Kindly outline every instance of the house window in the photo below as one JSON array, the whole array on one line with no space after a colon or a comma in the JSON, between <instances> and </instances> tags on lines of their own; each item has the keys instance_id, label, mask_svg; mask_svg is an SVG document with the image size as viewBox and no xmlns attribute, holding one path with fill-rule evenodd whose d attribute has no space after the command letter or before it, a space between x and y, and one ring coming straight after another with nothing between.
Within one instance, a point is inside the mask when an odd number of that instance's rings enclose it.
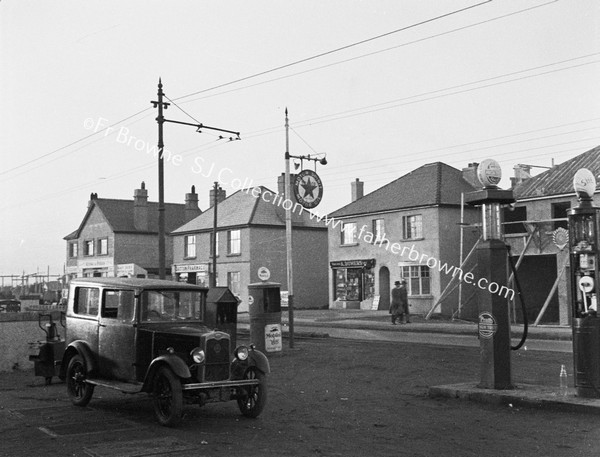
<instances>
[{"instance_id":1,"label":"house window","mask_svg":"<svg viewBox=\"0 0 600 457\"><path fill-rule=\"evenodd\" d=\"M341 234L341 245L352 245L357 243L357 226L355 222L347 223L342 225Z\"/></svg>"},{"instance_id":2,"label":"house window","mask_svg":"<svg viewBox=\"0 0 600 457\"><path fill-rule=\"evenodd\" d=\"M373 222L373 226L374 242L377 243L383 243L385 239L385 228L384 219L374 219Z\"/></svg>"},{"instance_id":3,"label":"house window","mask_svg":"<svg viewBox=\"0 0 600 457\"><path fill-rule=\"evenodd\" d=\"M402 277L407 280L407 291L408 295L431 295L430 273L430 269L428 266L410 265L410 266L401 266Z\"/></svg>"},{"instance_id":4,"label":"house window","mask_svg":"<svg viewBox=\"0 0 600 457\"><path fill-rule=\"evenodd\" d=\"M570 202L562 202L552 203L551 208L551 214L552 219L567 218L567 211L571 208ZM553 231L560 227L564 228L568 230L568 221L567 220L563 221L553 221Z\"/></svg>"},{"instance_id":5,"label":"house window","mask_svg":"<svg viewBox=\"0 0 600 457\"><path fill-rule=\"evenodd\" d=\"M83 287L77 287L75 291L74 307L73 309L74 313L80 315L97 316L99 305L99 289Z\"/></svg>"},{"instance_id":6,"label":"house window","mask_svg":"<svg viewBox=\"0 0 600 457\"><path fill-rule=\"evenodd\" d=\"M107 255L108 253L108 238L102 238L104 239L99 239L97 245L97 249L98 255Z\"/></svg>"},{"instance_id":7,"label":"house window","mask_svg":"<svg viewBox=\"0 0 600 457\"><path fill-rule=\"evenodd\" d=\"M188 235L184 237L184 257L187 258L195 258L196 256L196 236L194 235Z\"/></svg>"},{"instance_id":8,"label":"house window","mask_svg":"<svg viewBox=\"0 0 600 457\"><path fill-rule=\"evenodd\" d=\"M84 243L84 255L87 256L93 256L94 254L94 241L92 240L86 240Z\"/></svg>"},{"instance_id":9,"label":"house window","mask_svg":"<svg viewBox=\"0 0 600 457\"><path fill-rule=\"evenodd\" d=\"M505 234L510 234L527 233L526 226L519 221L527 221L527 207L523 206L511 208L512 207L505 207L503 211L503 217L504 221L503 226Z\"/></svg>"},{"instance_id":10,"label":"house window","mask_svg":"<svg viewBox=\"0 0 600 457\"><path fill-rule=\"evenodd\" d=\"M71 242L73 243L69 243L69 256L70 258L74 258L78 257L78 242Z\"/></svg>"},{"instance_id":11,"label":"house window","mask_svg":"<svg viewBox=\"0 0 600 457\"><path fill-rule=\"evenodd\" d=\"M228 232L228 254L232 255L236 255L241 254L241 234L240 230L232 230Z\"/></svg>"},{"instance_id":12,"label":"house window","mask_svg":"<svg viewBox=\"0 0 600 457\"><path fill-rule=\"evenodd\" d=\"M240 294L240 272L228 272L227 275L227 285L228 287L234 295L239 296Z\"/></svg>"},{"instance_id":13,"label":"house window","mask_svg":"<svg viewBox=\"0 0 600 457\"><path fill-rule=\"evenodd\" d=\"M416 239L423 238L422 221L422 215L413 215L409 216L403 216L403 239Z\"/></svg>"}]
</instances>

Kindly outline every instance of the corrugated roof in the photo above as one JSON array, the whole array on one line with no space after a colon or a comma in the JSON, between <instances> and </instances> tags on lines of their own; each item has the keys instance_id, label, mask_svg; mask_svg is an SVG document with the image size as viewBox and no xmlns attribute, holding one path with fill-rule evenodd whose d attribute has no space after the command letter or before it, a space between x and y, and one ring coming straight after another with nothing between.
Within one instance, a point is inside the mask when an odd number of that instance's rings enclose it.
<instances>
[{"instance_id":1,"label":"corrugated roof","mask_svg":"<svg viewBox=\"0 0 600 457\"><path fill-rule=\"evenodd\" d=\"M464 179L461 171L441 162L436 162L424 165L332 213L331 217L340 217L389 211L424 206L451 205L459 205L461 200L461 192L471 192L477 190Z\"/></svg>"},{"instance_id":2,"label":"corrugated roof","mask_svg":"<svg viewBox=\"0 0 600 457\"><path fill-rule=\"evenodd\" d=\"M592 171L597 181L597 190L600 183L600 145L552 168L524 181L513 189L514 195L517 200L521 199L550 196L554 195L575 194L573 187L573 178L576 172L582 168L586 168Z\"/></svg>"},{"instance_id":3,"label":"corrugated roof","mask_svg":"<svg viewBox=\"0 0 600 457\"><path fill-rule=\"evenodd\" d=\"M217 209L217 224L219 228L254 225L273 226L285 227L285 211L276 193L263 186L256 186L254 193L259 196L254 196L251 189L244 189L236 192L218 204ZM214 208L213 206L194 219L174 230L171 234L177 234L213 230ZM307 210L297 211L292 211L292 223L294 227L301 227L326 229L325 224L316 220L311 220ZM264 199L261 197L265 193Z\"/></svg>"},{"instance_id":4,"label":"corrugated roof","mask_svg":"<svg viewBox=\"0 0 600 457\"><path fill-rule=\"evenodd\" d=\"M78 238L80 232L85 225L86 221L94 207L98 208L107 220L114 233L158 233L158 202L148 202L148 230L142 231L135 228L133 219L134 209L134 201L130 200L108 199L96 198L91 200L92 204L88 209L78 229L63 238L66 240ZM165 203L165 230L167 234L185 222L185 205L181 204Z\"/></svg>"}]
</instances>

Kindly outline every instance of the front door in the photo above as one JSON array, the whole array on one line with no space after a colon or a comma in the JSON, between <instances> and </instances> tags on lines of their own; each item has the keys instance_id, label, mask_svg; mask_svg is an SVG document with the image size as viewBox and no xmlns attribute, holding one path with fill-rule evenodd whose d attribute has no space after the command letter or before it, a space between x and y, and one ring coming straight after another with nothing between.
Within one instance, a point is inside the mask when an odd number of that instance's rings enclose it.
<instances>
[{"instance_id":1,"label":"front door","mask_svg":"<svg viewBox=\"0 0 600 457\"><path fill-rule=\"evenodd\" d=\"M134 290L116 290L104 289L102 299L102 304L99 322L98 348L100 375L105 378L126 381L135 379L134 372L135 350L135 328L133 324L134 300Z\"/></svg>"}]
</instances>

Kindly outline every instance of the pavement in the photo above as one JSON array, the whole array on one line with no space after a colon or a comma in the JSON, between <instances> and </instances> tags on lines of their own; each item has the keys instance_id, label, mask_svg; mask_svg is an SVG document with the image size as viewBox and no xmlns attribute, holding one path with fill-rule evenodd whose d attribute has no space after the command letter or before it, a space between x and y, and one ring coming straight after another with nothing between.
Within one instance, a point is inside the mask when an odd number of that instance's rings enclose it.
<instances>
[{"instance_id":1,"label":"pavement","mask_svg":"<svg viewBox=\"0 0 600 457\"><path fill-rule=\"evenodd\" d=\"M453 320L436 318L426 319L419 315L412 316L409 324L392 325L387 311L356 310L340 309L306 310L297 309L293 311L293 338L321 337L345 338L384 341L408 342L418 344L442 344L479 347L477 323L461 320ZM600 414L600 398L585 398L577 395L577 389L573 386L567 389L566 395L560 395L554 381L544 385L516 384L510 389L492 389L479 387L477 381L459 384L433 386L429 387L429 397L442 397L491 404L528 407L592 414ZM527 339L521 350L555 351L572 353L572 327L555 325L528 326ZM289 310L284 309L281 314L282 336L290 338L290 319ZM514 347L520 342L524 325L512 324L511 329ZM240 331L249 331L251 320L249 314L240 314L238 319Z\"/></svg>"}]
</instances>

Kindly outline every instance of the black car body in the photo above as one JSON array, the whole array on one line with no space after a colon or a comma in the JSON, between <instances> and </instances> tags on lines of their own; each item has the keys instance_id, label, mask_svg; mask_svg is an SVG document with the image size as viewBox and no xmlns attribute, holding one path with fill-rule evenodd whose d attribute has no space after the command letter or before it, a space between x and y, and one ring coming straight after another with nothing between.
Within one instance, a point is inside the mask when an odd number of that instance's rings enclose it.
<instances>
[{"instance_id":1,"label":"black car body","mask_svg":"<svg viewBox=\"0 0 600 457\"><path fill-rule=\"evenodd\" d=\"M82 278L71 281L66 316L66 348L61 365L61 375L66 378L68 392L74 404L84 406L90 401L95 386L111 387L126 393L148 393L152 397L157 418L162 425L175 426L181 419L183 404L189 403L202 405L209 402L236 400L243 415L255 417L260 414L266 402L266 376L270 371L269 363L265 355L250 346L233 347L235 340L235 325L228 327L234 334L217 329L217 322L209 322L215 313L207 313L207 288L185 283L150 279L100 278Z\"/></svg>"}]
</instances>

